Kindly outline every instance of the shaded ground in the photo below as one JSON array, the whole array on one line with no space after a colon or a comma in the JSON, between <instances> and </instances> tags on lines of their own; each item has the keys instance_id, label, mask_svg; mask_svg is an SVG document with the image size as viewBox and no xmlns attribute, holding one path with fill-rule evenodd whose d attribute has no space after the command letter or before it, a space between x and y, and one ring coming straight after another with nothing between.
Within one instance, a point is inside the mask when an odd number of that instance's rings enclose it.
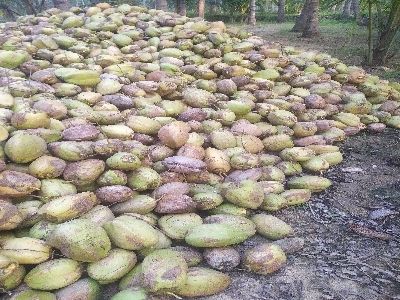
<instances>
[{"instance_id":1,"label":"shaded ground","mask_svg":"<svg viewBox=\"0 0 400 300\"><path fill-rule=\"evenodd\" d=\"M280 24L274 23L259 23L254 27L246 25L233 24L232 26L241 27L254 34L275 42L278 42L285 46L292 46L296 48L308 50L315 50L327 53L340 59L348 65L364 65L368 48L367 41L367 31L366 27L361 27L353 22L348 22L332 20L322 20L320 28L321 36L314 38L302 38L301 34L290 31L295 23L288 22ZM400 32L395 39L391 47L391 57L385 68L367 69L371 73L379 76L385 79L400 81Z\"/></svg>"}]
</instances>

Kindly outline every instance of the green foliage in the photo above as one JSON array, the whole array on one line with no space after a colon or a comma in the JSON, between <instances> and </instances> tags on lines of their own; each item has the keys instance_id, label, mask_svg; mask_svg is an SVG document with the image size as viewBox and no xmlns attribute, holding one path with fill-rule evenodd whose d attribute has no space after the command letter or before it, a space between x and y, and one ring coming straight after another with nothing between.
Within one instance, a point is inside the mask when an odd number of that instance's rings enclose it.
<instances>
[{"instance_id":1,"label":"green foliage","mask_svg":"<svg viewBox=\"0 0 400 300\"><path fill-rule=\"evenodd\" d=\"M249 9L249 0L206 0L206 13L212 20L216 20L218 16L221 20L228 21L244 21ZM8 17L36 13L53 6L52 0L0 0L0 13L4 19ZM256 2L258 19L266 20L276 18L276 6L279 0L257 0ZM368 1L372 1L374 6L374 10L381 15L386 15L389 13L391 0L360 0L360 8L362 13L366 14ZM321 0L321 11L322 15L336 15L332 8L341 6L346 0ZM287 15L294 15L299 14L304 4L304 0L286 0L285 9ZM136 5L144 5L154 8L155 4L155 0L101 0L116 5L126 3ZM70 0L72 6L86 6L100 2L100 0ZM188 14L191 16L195 15L197 10L197 0L186 0ZM173 10L176 2L175 0L168 0L169 8ZM336 14L341 16L340 8Z\"/></svg>"},{"instance_id":2,"label":"green foliage","mask_svg":"<svg viewBox=\"0 0 400 300\"><path fill-rule=\"evenodd\" d=\"M19 15L36 14L41 11L45 8L46 1L36 0L22 0L18 1L8 0L0 0L0 8L2 12L2 15L5 19L14 18Z\"/></svg>"}]
</instances>

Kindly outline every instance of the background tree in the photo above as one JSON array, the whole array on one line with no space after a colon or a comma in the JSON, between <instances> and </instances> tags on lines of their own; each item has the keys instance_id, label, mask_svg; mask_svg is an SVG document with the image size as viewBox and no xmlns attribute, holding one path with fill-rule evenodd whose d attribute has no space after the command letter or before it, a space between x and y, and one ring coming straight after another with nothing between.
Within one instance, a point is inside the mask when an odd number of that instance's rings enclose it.
<instances>
[{"instance_id":1,"label":"background tree","mask_svg":"<svg viewBox=\"0 0 400 300\"><path fill-rule=\"evenodd\" d=\"M280 23L285 22L285 0L278 0L278 9L277 22Z\"/></svg>"},{"instance_id":2,"label":"background tree","mask_svg":"<svg viewBox=\"0 0 400 300\"><path fill-rule=\"evenodd\" d=\"M310 0L309 7L309 13L303 32L303 37L313 37L319 35L319 0Z\"/></svg>"},{"instance_id":3,"label":"background tree","mask_svg":"<svg viewBox=\"0 0 400 300\"><path fill-rule=\"evenodd\" d=\"M167 11L168 9L168 5L167 0L156 0L155 4L156 9L161 10Z\"/></svg>"},{"instance_id":4,"label":"background tree","mask_svg":"<svg viewBox=\"0 0 400 300\"><path fill-rule=\"evenodd\" d=\"M186 1L184 0L176 0L176 12L181 15L184 16L186 16L187 11L186 6Z\"/></svg>"},{"instance_id":5,"label":"background tree","mask_svg":"<svg viewBox=\"0 0 400 300\"><path fill-rule=\"evenodd\" d=\"M352 0L346 0L344 3L342 13L342 17L345 18L350 18L351 16L351 12Z\"/></svg>"},{"instance_id":6,"label":"background tree","mask_svg":"<svg viewBox=\"0 0 400 300\"><path fill-rule=\"evenodd\" d=\"M306 25L306 23L309 17L310 11L310 4L311 0L305 0L305 2L302 9L300 14L297 18L294 26L292 29L292 31L297 32L303 32L304 29Z\"/></svg>"},{"instance_id":7,"label":"background tree","mask_svg":"<svg viewBox=\"0 0 400 300\"><path fill-rule=\"evenodd\" d=\"M69 0L53 0L54 7L58 8L65 11L66 10L68 10L71 6Z\"/></svg>"},{"instance_id":8,"label":"background tree","mask_svg":"<svg viewBox=\"0 0 400 300\"><path fill-rule=\"evenodd\" d=\"M205 15L205 0L198 0L197 7L198 17L199 17L204 19Z\"/></svg>"},{"instance_id":9,"label":"background tree","mask_svg":"<svg viewBox=\"0 0 400 300\"><path fill-rule=\"evenodd\" d=\"M256 0L250 0L249 4L249 8L248 23L249 24L253 26L256 25Z\"/></svg>"},{"instance_id":10,"label":"background tree","mask_svg":"<svg viewBox=\"0 0 400 300\"><path fill-rule=\"evenodd\" d=\"M372 65L373 49L373 44L372 33L373 29L372 27L373 23L372 22L372 0L368 0L368 17L369 15L368 22L368 46L367 61L369 65Z\"/></svg>"},{"instance_id":11,"label":"background tree","mask_svg":"<svg viewBox=\"0 0 400 300\"><path fill-rule=\"evenodd\" d=\"M19 14L19 13L14 10L10 7L4 3L0 3L0 10L1 10L3 14L5 19L8 20L12 20L14 21Z\"/></svg>"},{"instance_id":12,"label":"background tree","mask_svg":"<svg viewBox=\"0 0 400 300\"><path fill-rule=\"evenodd\" d=\"M358 25L360 21L360 1L358 0L353 0L352 3L352 11L357 23Z\"/></svg>"},{"instance_id":13,"label":"background tree","mask_svg":"<svg viewBox=\"0 0 400 300\"><path fill-rule=\"evenodd\" d=\"M2 0L0 3L0 9L4 16L6 17L4 21L11 20L15 20L17 16L26 15L35 15L42 11L47 7L51 7L53 6L52 2L48 3L48 0L21 0L17 1L11 0Z\"/></svg>"},{"instance_id":14,"label":"background tree","mask_svg":"<svg viewBox=\"0 0 400 300\"><path fill-rule=\"evenodd\" d=\"M380 34L377 42L375 47L373 51L372 62L375 65L383 65L387 59L390 46L394 38L400 27L400 0L391 0L391 6L390 13L386 24Z\"/></svg>"}]
</instances>

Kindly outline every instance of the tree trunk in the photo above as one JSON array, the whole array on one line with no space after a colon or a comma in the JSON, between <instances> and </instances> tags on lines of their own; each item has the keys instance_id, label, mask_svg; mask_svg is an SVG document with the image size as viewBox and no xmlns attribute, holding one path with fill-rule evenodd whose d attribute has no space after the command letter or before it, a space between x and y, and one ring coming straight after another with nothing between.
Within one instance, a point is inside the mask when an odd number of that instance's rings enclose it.
<instances>
[{"instance_id":1,"label":"tree trunk","mask_svg":"<svg viewBox=\"0 0 400 300\"><path fill-rule=\"evenodd\" d=\"M377 23L376 27L378 28L378 35L379 37L382 33L385 27L385 20L386 16L384 11L382 9L381 3L379 2L375 2L376 9L377 15L375 22Z\"/></svg>"},{"instance_id":2,"label":"tree trunk","mask_svg":"<svg viewBox=\"0 0 400 300\"><path fill-rule=\"evenodd\" d=\"M373 52L372 50L373 46L372 37L372 0L369 0L368 3L368 50L367 61L369 65L372 65Z\"/></svg>"},{"instance_id":3,"label":"tree trunk","mask_svg":"<svg viewBox=\"0 0 400 300\"><path fill-rule=\"evenodd\" d=\"M280 23L284 22L285 20L285 0L279 0L278 3L278 9L277 22Z\"/></svg>"},{"instance_id":4,"label":"tree trunk","mask_svg":"<svg viewBox=\"0 0 400 300\"><path fill-rule=\"evenodd\" d=\"M53 3L54 7L58 8L64 11L69 10L70 6L70 4L68 0L53 0Z\"/></svg>"},{"instance_id":5,"label":"tree trunk","mask_svg":"<svg viewBox=\"0 0 400 300\"><path fill-rule=\"evenodd\" d=\"M350 18L351 16L351 10L352 0L346 0L343 7L342 16L344 18Z\"/></svg>"},{"instance_id":6,"label":"tree trunk","mask_svg":"<svg viewBox=\"0 0 400 300\"><path fill-rule=\"evenodd\" d=\"M319 0L311 0L310 3L310 14L305 27L303 31L303 37L311 37L318 36L319 34Z\"/></svg>"},{"instance_id":7,"label":"tree trunk","mask_svg":"<svg viewBox=\"0 0 400 300\"><path fill-rule=\"evenodd\" d=\"M167 0L156 0L156 9L161 10L167 11L168 9L168 5Z\"/></svg>"},{"instance_id":8,"label":"tree trunk","mask_svg":"<svg viewBox=\"0 0 400 300\"><path fill-rule=\"evenodd\" d=\"M3 3L0 3L0 10L2 10L4 14L6 21L15 21L16 19L17 13L14 11L7 5Z\"/></svg>"},{"instance_id":9,"label":"tree trunk","mask_svg":"<svg viewBox=\"0 0 400 300\"><path fill-rule=\"evenodd\" d=\"M310 9L310 4L311 0L306 0L303 7L301 12L299 16L297 17L296 22L293 28L292 29L293 32L302 32L306 25L308 17L309 19Z\"/></svg>"},{"instance_id":10,"label":"tree trunk","mask_svg":"<svg viewBox=\"0 0 400 300\"><path fill-rule=\"evenodd\" d=\"M388 51L393 40L396 34L400 27L400 1L396 0L392 0L391 9L390 13L389 18L384 29L380 35L376 46L373 51L372 63L375 65L382 65L386 62Z\"/></svg>"},{"instance_id":11,"label":"tree trunk","mask_svg":"<svg viewBox=\"0 0 400 300\"><path fill-rule=\"evenodd\" d=\"M198 0L197 6L198 10L198 17L203 18L204 20L205 14L205 0Z\"/></svg>"},{"instance_id":12,"label":"tree trunk","mask_svg":"<svg viewBox=\"0 0 400 300\"><path fill-rule=\"evenodd\" d=\"M250 0L249 5L249 9L248 24L253 26L256 25L256 1L254 0Z\"/></svg>"},{"instance_id":13,"label":"tree trunk","mask_svg":"<svg viewBox=\"0 0 400 300\"><path fill-rule=\"evenodd\" d=\"M186 1L184 0L176 0L176 12L181 15L184 16L186 16L187 11L186 6Z\"/></svg>"},{"instance_id":14,"label":"tree trunk","mask_svg":"<svg viewBox=\"0 0 400 300\"><path fill-rule=\"evenodd\" d=\"M37 12L31 0L23 0L22 3L23 1L23 6L24 6L28 15L36 15L37 13Z\"/></svg>"},{"instance_id":15,"label":"tree trunk","mask_svg":"<svg viewBox=\"0 0 400 300\"><path fill-rule=\"evenodd\" d=\"M356 20L356 23L359 24L360 22L360 0L353 0L352 3L352 11L354 16Z\"/></svg>"}]
</instances>

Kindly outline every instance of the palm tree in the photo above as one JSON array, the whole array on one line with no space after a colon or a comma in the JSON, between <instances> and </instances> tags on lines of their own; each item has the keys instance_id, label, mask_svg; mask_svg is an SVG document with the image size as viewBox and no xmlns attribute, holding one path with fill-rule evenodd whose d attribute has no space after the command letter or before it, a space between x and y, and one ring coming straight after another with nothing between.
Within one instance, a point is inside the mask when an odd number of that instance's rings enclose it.
<instances>
[{"instance_id":1,"label":"palm tree","mask_svg":"<svg viewBox=\"0 0 400 300\"><path fill-rule=\"evenodd\" d=\"M379 37L376 45L373 51L372 62L375 65L383 65L386 61L388 54L389 49L392 42L397 32L400 28L400 0L392 0L390 14L387 22Z\"/></svg>"},{"instance_id":2,"label":"palm tree","mask_svg":"<svg viewBox=\"0 0 400 300\"><path fill-rule=\"evenodd\" d=\"M167 11L168 9L168 5L167 0L156 0L156 9L161 10Z\"/></svg>"},{"instance_id":3,"label":"palm tree","mask_svg":"<svg viewBox=\"0 0 400 300\"><path fill-rule=\"evenodd\" d=\"M176 0L176 12L181 15L184 16L186 16L187 11L186 10L186 4L185 0Z\"/></svg>"},{"instance_id":4,"label":"palm tree","mask_svg":"<svg viewBox=\"0 0 400 300\"><path fill-rule=\"evenodd\" d=\"M256 1L254 0L250 0L249 5L249 9L248 24L252 25L252 26L256 25Z\"/></svg>"},{"instance_id":5,"label":"palm tree","mask_svg":"<svg viewBox=\"0 0 400 300\"><path fill-rule=\"evenodd\" d=\"M285 20L285 0L279 0L278 3L278 11L277 22L280 23L284 22Z\"/></svg>"},{"instance_id":6,"label":"palm tree","mask_svg":"<svg viewBox=\"0 0 400 300\"><path fill-rule=\"evenodd\" d=\"M310 11L310 0L306 0L301 11L300 15L297 17L296 22L293 28L292 27L292 31L297 32L302 32L304 29L306 25L306 23L309 17Z\"/></svg>"},{"instance_id":7,"label":"palm tree","mask_svg":"<svg viewBox=\"0 0 400 300\"><path fill-rule=\"evenodd\" d=\"M53 0L53 3L54 7L58 8L64 11L69 10L70 6L70 4L68 0Z\"/></svg>"},{"instance_id":8,"label":"palm tree","mask_svg":"<svg viewBox=\"0 0 400 300\"><path fill-rule=\"evenodd\" d=\"M358 25L360 21L360 0L353 0L352 3L352 10L357 23Z\"/></svg>"},{"instance_id":9,"label":"palm tree","mask_svg":"<svg viewBox=\"0 0 400 300\"><path fill-rule=\"evenodd\" d=\"M305 27L303 31L303 37L313 37L319 35L319 0L310 0L309 9L310 9L309 13L309 17L306 23Z\"/></svg>"},{"instance_id":10,"label":"palm tree","mask_svg":"<svg viewBox=\"0 0 400 300\"><path fill-rule=\"evenodd\" d=\"M344 18L350 18L351 16L351 12L352 0L346 0L344 3L343 7L342 16Z\"/></svg>"},{"instance_id":11,"label":"palm tree","mask_svg":"<svg viewBox=\"0 0 400 300\"><path fill-rule=\"evenodd\" d=\"M198 0L198 17L203 18L204 20L205 14L205 0Z\"/></svg>"}]
</instances>

